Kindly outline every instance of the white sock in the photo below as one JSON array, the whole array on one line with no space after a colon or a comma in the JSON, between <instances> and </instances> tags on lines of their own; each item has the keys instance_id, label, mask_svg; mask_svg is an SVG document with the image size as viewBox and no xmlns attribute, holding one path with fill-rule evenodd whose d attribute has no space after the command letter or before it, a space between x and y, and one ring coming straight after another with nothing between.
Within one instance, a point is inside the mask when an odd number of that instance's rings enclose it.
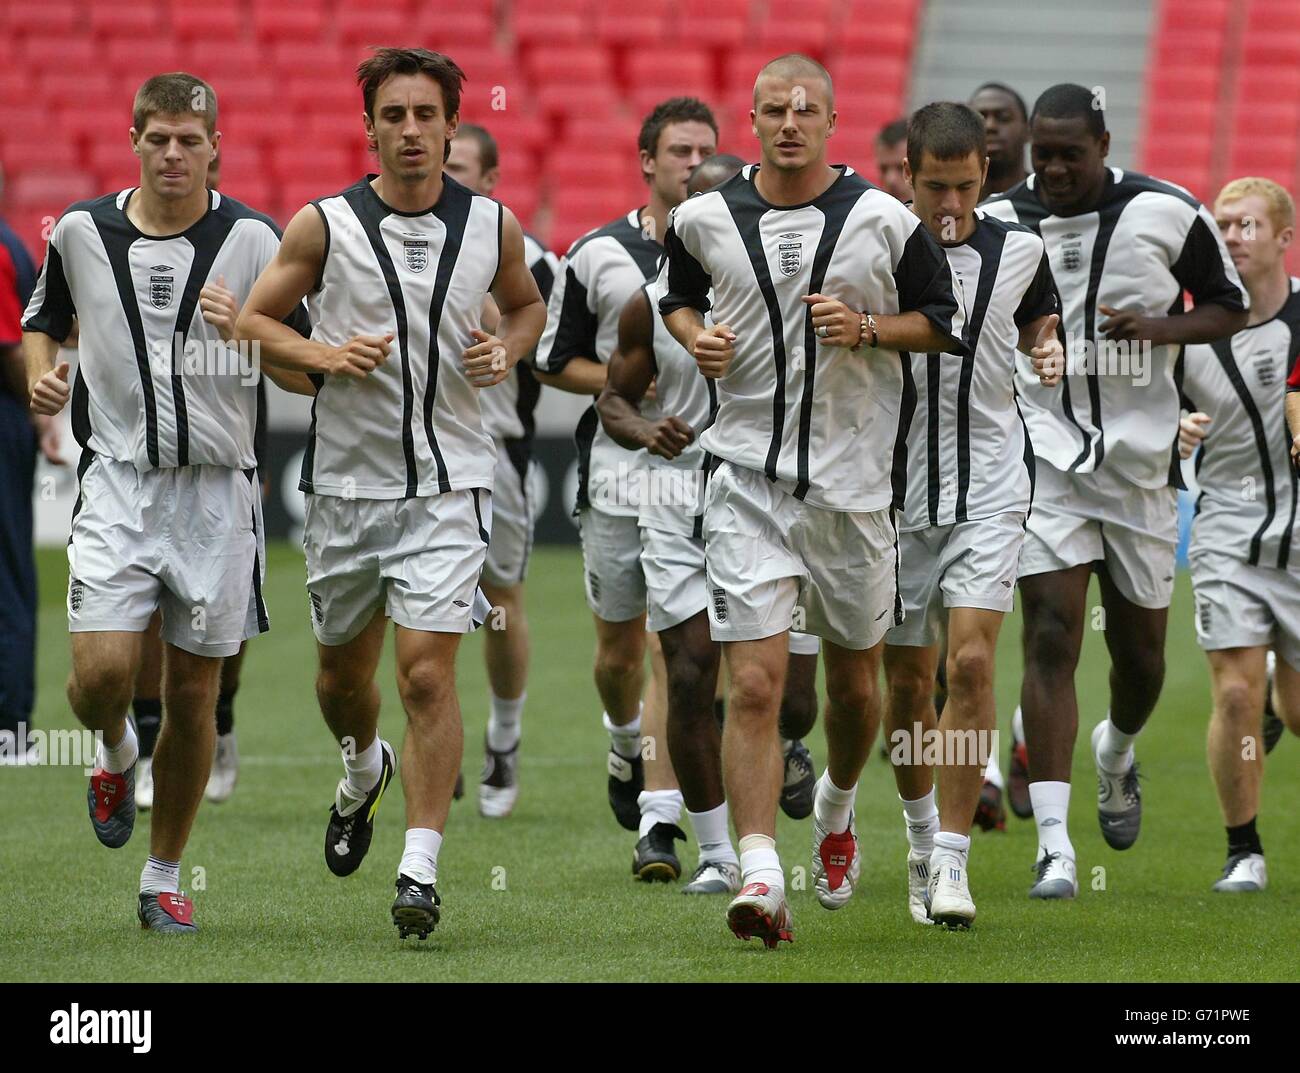
<instances>
[{"instance_id":1,"label":"white sock","mask_svg":"<svg viewBox=\"0 0 1300 1073\"><path fill-rule=\"evenodd\" d=\"M1025 741L1023 721L1023 713L1021 708L1018 704L1013 715L1012 724L1013 744L1019 744Z\"/></svg>"},{"instance_id":2,"label":"white sock","mask_svg":"<svg viewBox=\"0 0 1300 1073\"><path fill-rule=\"evenodd\" d=\"M509 752L518 742L521 734L520 727L523 708L526 698L526 692L513 700L502 699L493 694L486 734L488 747L497 752Z\"/></svg>"},{"instance_id":3,"label":"white sock","mask_svg":"<svg viewBox=\"0 0 1300 1073\"><path fill-rule=\"evenodd\" d=\"M1112 774L1118 774L1127 770L1133 761L1133 745L1137 738L1138 734L1127 734L1117 729L1108 715L1104 723L1105 729L1099 738L1096 761L1103 769Z\"/></svg>"},{"instance_id":4,"label":"white sock","mask_svg":"<svg viewBox=\"0 0 1300 1073\"><path fill-rule=\"evenodd\" d=\"M342 756L345 769L345 794L359 805L379 781L382 773L383 755L380 739L377 733L371 744L365 749L350 755L347 749L342 750Z\"/></svg>"},{"instance_id":5,"label":"white sock","mask_svg":"<svg viewBox=\"0 0 1300 1073\"><path fill-rule=\"evenodd\" d=\"M116 746L109 746L100 736L97 757L97 765L109 774L123 774L137 761L139 754L138 738L129 718L125 723L125 733Z\"/></svg>"},{"instance_id":6,"label":"white sock","mask_svg":"<svg viewBox=\"0 0 1300 1073\"><path fill-rule=\"evenodd\" d=\"M937 809L935 789L933 788L921 798L910 800L899 798L903 808L909 846L912 855L931 854L933 850L934 838L939 829L939 818Z\"/></svg>"},{"instance_id":7,"label":"white sock","mask_svg":"<svg viewBox=\"0 0 1300 1073\"><path fill-rule=\"evenodd\" d=\"M437 858L443 839L442 833L426 828L411 828L406 831L404 852L400 862L398 872L422 884L435 884L437 877Z\"/></svg>"},{"instance_id":8,"label":"white sock","mask_svg":"<svg viewBox=\"0 0 1300 1073\"><path fill-rule=\"evenodd\" d=\"M1029 791L1041 850L1040 856L1057 852L1074 860L1075 852L1068 835L1068 810L1071 786L1069 782L1051 781L1041 781L1029 783Z\"/></svg>"},{"instance_id":9,"label":"white sock","mask_svg":"<svg viewBox=\"0 0 1300 1073\"><path fill-rule=\"evenodd\" d=\"M141 873L140 884L140 893L179 893L180 863L164 861L150 855Z\"/></svg>"},{"instance_id":10,"label":"white sock","mask_svg":"<svg viewBox=\"0 0 1300 1073\"><path fill-rule=\"evenodd\" d=\"M681 790L668 790L642 791L637 799L641 814L638 836L643 837L658 823L678 824L683 804Z\"/></svg>"},{"instance_id":11,"label":"white sock","mask_svg":"<svg viewBox=\"0 0 1300 1073\"><path fill-rule=\"evenodd\" d=\"M817 782L814 800L814 811L817 819L830 833L840 833L848 829L856 794L857 784L847 789L838 787L832 780L828 768Z\"/></svg>"},{"instance_id":12,"label":"white sock","mask_svg":"<svg viewBox=\"0 0 1300 1073\"><path fill-rule=\"evenodd\" d=\"M739 839L739 858L742 875L742 887L752 882L760 882L766 884L770 889L784 891L784 875L775 846L774 838L760 834L749 834Z\"/></svg>"},{"instance_id":13,"label":"white sock","mask_svg":"<svg viewBox=\"0 0 1300 1073\"><path fill-rule=\"evenodd\" d=\"M687 815L699 845L699 859L701 863L706 861L727 862L738 864L738 858L730 840L728 825L728 811L726 801L712 810L698 813L687 811Z\"/></svg>"},{"instance_id":14,"label":"white sock","mask_svg":"<svg viewBox=\"0 0 1300 1073\"><path fill-rule=\"evenodd\" d=\"M969 836L941 830L934 835L931 862L931 873L935 872L940 865L942 856L957 856L961 868L966 869L971 840Z\"/></svg>"},{"instance_id":15,"label":"white sock","mask_svg":"<svg viewBox=\"0 0 1300 1073\"><path fill-rule=\"evenodd\" d=\"M1003 776L998 762L996 748L990 752L984 775L985 780L1003 790L1005 784Z\"/></svg>"},{"instance_id":16,"label":"white sock","mask_svg":"<svg viewBox=\"0 0 1300 1073\"><path fill-rule=\"evenodd\" d=\"M611 746L618 755L628 760L636 758L640 752L641 720L641 710L639 706L637 716L629 723L621 726L614 724L607 712L602 712L602 721L611 738Z\"/></svg>"}]
</instances>

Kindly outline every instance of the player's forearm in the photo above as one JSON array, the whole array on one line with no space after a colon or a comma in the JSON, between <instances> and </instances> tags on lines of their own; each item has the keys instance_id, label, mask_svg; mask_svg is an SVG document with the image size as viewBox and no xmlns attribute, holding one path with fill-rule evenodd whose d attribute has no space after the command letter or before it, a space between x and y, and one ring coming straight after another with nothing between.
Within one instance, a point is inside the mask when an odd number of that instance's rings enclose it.
<instances>
[{"instance_id":1,"label":"player's forearm","mask_svg":"<svg viewBox=\"0 0 1300 1073\"><path fill-rule=\"evenodd\" d=\"M22 348L25 365L26 379L26 398L30 398L37 382L54 368L54 363L59 347L58 341L42 332L23 332Z\"/></svg>"},{"instance_id":2,"label":"player's forearm","mask_svg":"<svg viewBox=\"0 0 1300 1073\"><path fill-rule=\"evenodd\" d=\"M935 352L940 353L952 351L954 340L935 326L924 314L916 311L911 311L900 314L874 316L877 334L877 349L926 353Z\"/></svg>"},{"instance_id":3,"label":"player's forearm","mask_svg":"<svg viewBox=\"0 0 1300 1073\"><path fill-rule=\"evenodd\" d=\"M315 397L316 392L316 386L305 372L294 371L267 365L262 368L263 373L278 387L286 392Z\"/></svg>"},{"instance_id":4,"label":"player's forearm","mask_svg":"<svg viewBox=\"0 0 1300 1073\"><path fill-rule=\"evenodd\" d=\"M601 422L609 436L622 447L632 450L643 449L649 441L652 424L643 418L633 401L613 390L608 384L595 402Z\"/></svg>"},{"instance_id":5,"label":"player's forearm","mask_svg":"<svg viewBox=\"0 0 1300 1073\"><path fill-rule=\"evenodd\" d=\"M1156 344L1183 344L1212 343L1218 340L1228 338L1247 325L1248 315L1246 311L1231 310L1219 304L1207 303L1196 307L1186 313L1159 318L1160 329L1159 338L1151 340Z\"/></svg>"},{"instance_id":6,"label":"player's forearm","mask_svg":"<svg viewBox=\"0 0 1300 1073\"><path fill-rule=\"evenodd\" d=\"M501 339L511 357L512 364L526 356L536 348L546 324L546 306L540 299L501 315L495 334Z\"/></svg>"},{"instance_id":7,"label":"player's forearm","mask_svg":"<svg viewBox=\"0 0 1300 1073\"><path fill-rule=\"evenodd\" d=\"M239 338L257 344L258 356L263 368L269 370L271 366L289 371L325 373L329 371L328 359L333 348L304 337L278 319L267 314L245 309L237 319L236 330Z\"/></svg>"},{"instance_id":8,"label":"player's forearm","mask_svg":"<svg viewBox=\"0 0 1300 1073\"><path fill-rule=\"evenodd\" d=\"M551 373L536 369L534 373L540 383L572 393L586 395L599 395L606 384L606 369L603 364L586 358L576 357L569 360L559 373Z\"/></svg>"},{"instance_id":9,"label":"player's forearm","mask_svg":"<svg viewBox=\"0 0 1300 1073\"><path fill-rule=\"evenodd\" d=\"M1300 390L1289 390L1286 396L1285 405L1285 412L1288 429L1293 440L1300 436Z\"/></svg>"},{"instance_id":10,"label":"player's forearm","mask_svg":"<svg viewBox=\"0 0 1300 1073\"><path fill-rule=\"evenodd\" d=\"M703 314L698 310L689 306L683 306L664 316L663 320L670 333L689 353L693 353L696 339L705 328Z\"/></svg>"}]
</instances>

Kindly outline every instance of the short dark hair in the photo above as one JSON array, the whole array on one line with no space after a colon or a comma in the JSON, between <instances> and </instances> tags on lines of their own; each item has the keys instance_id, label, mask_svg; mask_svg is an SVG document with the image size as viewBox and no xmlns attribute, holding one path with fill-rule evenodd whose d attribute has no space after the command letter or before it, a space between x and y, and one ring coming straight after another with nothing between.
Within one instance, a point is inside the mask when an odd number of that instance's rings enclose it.
<instances>
[{"instance_id":1,"label":"short dark hair","mask_svg":"<svg viewBox=\"0 0 1300 1073\"><path fill-rule=\"evenodd\" d=\"M1028 121L1028 113L1025 101L1018 92L1002 82L994 81L987 81L975 89L971 95L971 101L982 92L990 90L1002 93L1010 97L1015 103L1023 119Z\"/></svg>"},{"instance_id":2,"label":"short dark hair","mask_svg":"<svg viewBox=\"0 0 1300 1073\"><path fill-rule=\"evenodd\" d=\"M986 136L982 117L966 104L955 102L933 102L922 107L912 115L907 132L907 158L913 174L919 171L924 153L936 160L957 160L975 152L981 163L986 155Z\"/></svg>"},{"instance_id":3,"label":"short dark hair","mask_svg":"<svg viewBox=\"0 0 1300 1073\"><path fill-rule=\"evenodd\" d=\"M688 192L693 193L711 189L730 179L746 165L742 158L729 154L716 154L705 159L693 169L688 182Z\"/></svg>"},{"instance_id":4,"label":"short dark hair","mask_svg":"<svg viewBox=\"0 0 1300 1073\"><path fill-rule=\"evenodd\" d=\"M396 75L425 74L441 86L445 111L448 117L459 114L462 87L466 77L460 67L448 56L422 48L403 48L381 47L374 50L372 55L361 62L356 69L356 79L362 89L365 113L373 119L374 101L379 87L389 78Z\"/></svg>"},{"instance_id":5,"label":"short dark hair","mask_svg":"<svg viewBox=\"0 0 1300 1073\"><path fill-rule=\"evenodd\" d=\"M480 125L471 123L461 123L457 129L457 138L468 136L475 140L478 145L481 171L486 172L499 166L499 152L497 142L487 129Z\"/></svg>"},{"instance_id":6,"label":"short dark hair","mask_svg":"<svg viewBox=\"0 0 1300 1073\"><path fill-rule=\"evenodd\" d=\"M896 145L902 142L907 138L909 122L908 117L901 117L885 124L880 130L877 135L876 141L880 144L888 147Z\"/></svg>"},{"instance_id":7,"label":"short dark hair","mask_svg":"<svg viewBox=\"0 0 1300 1073\"><path fill-rule=\"evenodd\" d=\"M1059 119L1082 118L1085 122L1089 133L1099 140L1106 132L1106 128L1103 110L1098 106L1095 94L1085 87L1077 84L1064 83L1055 85L1044 91L1036 101L1030 119L1031 124L1036 117Z\"/></svg>"},{"instance_id":8,"label":"short dark hair","mask_svg":"<svg viewBox=\"0 0 1300 1073\"><path fill-rule=\"evenodd\" d=\"M716 119L708 105L695 97L673 97L658 104L644 120L638 136L638 149L654 156L657 150L660 135L667 125L677 122L700 122L709 126L717 137L718 129Z\"/></svg>"},{"instance_id":9,"label":"short dark hair","mask_svg":"<svg viewBox=\"0 0 1300 1073\"><path fill-rule=\"evenodd\" d=\"M212 87L200 78L184 72L173 72L153 76L144 82L135 95L133 106L133 125L137 132L143 132L149 118L155 115L201 114L204 118L208 135L215 133L217 118L217 97Z\"/></svg>"}]
</instances>

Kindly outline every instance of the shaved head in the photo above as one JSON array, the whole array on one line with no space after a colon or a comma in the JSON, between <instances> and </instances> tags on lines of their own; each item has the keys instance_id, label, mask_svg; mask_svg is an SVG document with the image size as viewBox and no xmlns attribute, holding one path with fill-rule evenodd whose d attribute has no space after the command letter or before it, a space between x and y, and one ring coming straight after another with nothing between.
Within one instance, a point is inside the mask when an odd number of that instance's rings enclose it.
<instances>
[{"instance_id":1,"label":"shaved head","mask_svg":"<svg viewBox=\"0 0 1300 1073\"><path fill-rule=\"evenodd\" d=\"M758 86L764 77L769 77L798 84L816 79L822 82L826 90L828 103L833 109L833 87L830 74L822 64L804 54L790 53L776 58L768 62L760 71L756 79L754 91L755 103L758 99Z\"/></svg>"},{"instance_id":2,"label":"shaved head","mask_svg":"<svg viewBox=\"0 0 1300 1073\"><path fill-rule=\"evenodd\" d=\"M743 168L745 163L741 158L728 154L717 154L704 160L692 171L688 186L688 194L693 194L709 190L727 181Z\"/></svg>"}]
</instances>

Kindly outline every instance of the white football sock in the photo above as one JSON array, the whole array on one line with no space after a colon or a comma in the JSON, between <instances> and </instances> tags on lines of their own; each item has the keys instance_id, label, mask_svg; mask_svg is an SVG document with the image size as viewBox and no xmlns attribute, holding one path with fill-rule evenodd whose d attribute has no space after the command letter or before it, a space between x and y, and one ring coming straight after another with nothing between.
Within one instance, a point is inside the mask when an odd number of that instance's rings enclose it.
<instances>
[{"instance_id":1,"label":"white football sock","mask_svg":"<svg viewBox=\"0 0 1300 1073\"><path fill-rule=\"evenodd\" d=\"M751 834L742 837L739 841L739 857L742 874L742 887L752 882L760 882L766 884L770 889L784 891L784 875L775 846L774 838L760 834Z\"/></svg>"},{"instance_id":2,"label":"white football sock","mask_svg":"<svg viewBox=\"0 0 1300 1073\"><path fill-rule=\"evenodd\" d=\"M1042 855L1058 852L1074 860L1075 852L1069 838L1067 823L1071 783L1056 781L1041 781L1029 783L1029 791Z\"/></svg>"},{"instance_id":3,"label":"white football sock","mask_svg":"<svg viewBox=\"0 0 1300 1073\"><path fill-rule=\"evenodd\" d=\"M1105 729L1099 738L1096 759L1100 767L1112 774L1119 774L1127 770L1133 761L1133 745L1139 735L1125 733L1116 728L1108 714L1104 723Z\"/></svg>"},{"instance_id":4,"label":"white football sock","mask_svg":"<svg viewBox=\"0 0 1300 1073\"><path fill-rule=\"evenodd\" d=\"M1022 709L1018 704L1013 715L1012 724L1013 744L1019 744L1025 741Z\"/></svg>"},{"instance_id":5,"label":"white football sock","mask_svg":"<svg viewBox=\"0 0 1300 1073\"><path fill-rule=\"evenodd\" d=\"M97 765L108 774L123 774L137 761L139 754L138 737L130 719L126 719L124 735L115 746L109 746L100 735L97 757Z\"/></svg>"},{"instance_id":6,"label":"white football sock","mask_svg":"<svg viewBox=\"0 0 1300 1073\"><path fill-rule=\"evenodd\" d=\"M991 783L1000 789L1004 788L1004 779L998 762L996 750L991 750L989 756L984 775L985 780Z\"/></svg>"},{"instance_id":7,"label":"white football sock","mask_svg":"<svg viewBox=\"0 0 1300 1073\"><path fill-rule=\"evenodd\" d=\"M179 893L180 863L164 861L150 855L141 873L140 884L140 893Z\"/></svg>"},{"instance_id":8,"label":"white football sock","mask_svg":"<svg viewBox=\"0 0 1300 1073\"><path fill-rule=\"evenodd\" d=\"M399 865L398 873L424 884L435 884L437 877L437 858L443 839L442 833L426 828L411 828L405 832L405 849Z\"/></svg>"},{"instance_id":9,"label":"white football sock","mask_svg":"<svg viewBox=\"0 0 1300 1073\"><path fill-rule=\"evenodd\" d=\"M637 803L641 813L638 836L643 837L658 823L678 824L684 800L679 789L669 790L643 791L638 795Z\"/></svg>"},{"instance_id":10,"label":"white football sock","mask_svg":"<svg viewBox=\"0 0 1300 1073\"><path fill-rule=\"evenodd\" d=\"M857 784L847 789L838 787L832 780L828 768L817 782L814 800L814 810L817 820L831 833L840 833L848 829L856 794Z\"/></svg>"},{"instance_id":11,"label":"white football sock","mask_svg":"<svg viewBox=\"0 0 1300 1073\"><path fill-rule=\"evenodd\" d=\"M939 829L939 817L937 809L935 788L921 798L910 800L899 798L903 808L909 846L913 855L930 854L933 849L933 840Z\"/></svg>"},{"instance_id":12,"label":"white football sock","mask_svg":"<svg viewBox=\"0 0 1300 1073\"><path fill-rule=\"evenodd\" d=\"M731 843L728 827L728 811L726 801L712 810L698 813L686 811L699 845L699 862L711 861L739 863L737 854Z\"/></svg>"},{"instance_id":13,"label":"white football sock","mask_svg":"<svg viewBox=\"0 0 1300 1073\"><path fill-rule=\"evenodd\" d=\"M960 835L952 832L940 831L934 835L931 859L931 872L937 871L943 856L955 856L959 861L960 867L966 868L971 840L968 835Z\"/></svg>"},{"instance_id":14,"label":"white football sock","mask_svg":"<svg viewBox=\"0 0 1300 1073\"><path fill-rule=\"evenodd\" d=\"M486 734L488 747L497 752L508 752L518 743L521 732L520 728L522 713L526 697L526 692L513 700L502 699L493 694L491 698L491 705Z\"/></svg>"},{"instance_id":15,"label":"white football sock","mask_svg":"<svg viewBox=\"0 0 1300 1073\"><path fill-rule=\"evenodd\" d=\"M342 754L345 771L345 792L348 797L359 803L363 801L378 782L382 774L383 754L379 737L377 733L371 744L363 750L351 755L348 749L343 749Z\"/></svg>"},{"instance_id":16,"label":"white football sock","mask_svg":"<svg viewBox=\"0 0 1300 1073\"><path fill-rule=\"evenodd\" d=\"M641 710L639 706L637 716L630 722L621 726L614 724L607 712L602 712L602 722L611 739L611 746L618 755L629 760L638 757L641 744Z\"/></svg>"}]
</instances>

